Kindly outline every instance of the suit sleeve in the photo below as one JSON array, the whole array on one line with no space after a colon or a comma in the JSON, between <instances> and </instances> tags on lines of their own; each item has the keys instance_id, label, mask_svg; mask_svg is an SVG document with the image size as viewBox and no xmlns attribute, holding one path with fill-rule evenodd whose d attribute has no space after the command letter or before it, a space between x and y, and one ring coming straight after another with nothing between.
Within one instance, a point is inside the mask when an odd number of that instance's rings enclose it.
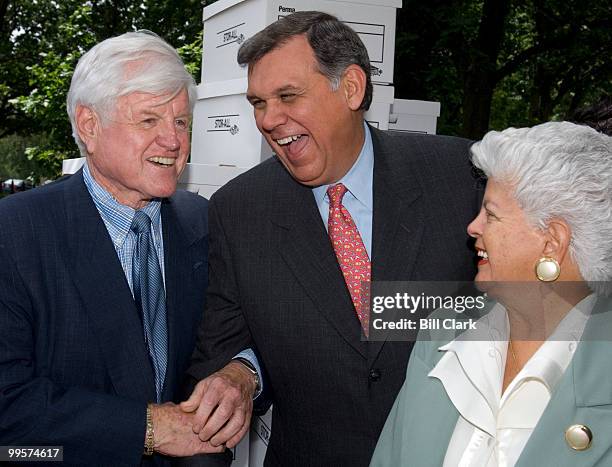
<instances>
[{"instance_id":1,"label":"suit sleeve","mask_svg":"<svg viewBox=\"0 0 612 467\"><path fill-rule=\"evenodd\" d=\"M106 465L136 465L140 463L143 450L145 428L146 406L141 402L125 399L80 387L63 387L60 382L51 380L41 358L37 358L37 339L47 339L36 325L37 315L30 298L26 284L10 254L9 242L0 235L0 445L30 446L35 445L64 446L64 463L75 465L99 465L102 459Z\"/></svg>"},{"instance_id":2,"label":"suit sleeve","mask_svg":"<svg viewBox=\"0 0 612 467\"><path fill-rule=\"evenodd\" d=\"M209 226L210 238L209 261L209 284L207 292L206 306L203 317L198 330L197 341L188 375L193 378L192 384L206 377L225 366L232 358L244 350L254 347L247 324L242 313L240 298L230 246L223 224L216 199L214 195L209 204Z\"/></svg>"}]
</instances>

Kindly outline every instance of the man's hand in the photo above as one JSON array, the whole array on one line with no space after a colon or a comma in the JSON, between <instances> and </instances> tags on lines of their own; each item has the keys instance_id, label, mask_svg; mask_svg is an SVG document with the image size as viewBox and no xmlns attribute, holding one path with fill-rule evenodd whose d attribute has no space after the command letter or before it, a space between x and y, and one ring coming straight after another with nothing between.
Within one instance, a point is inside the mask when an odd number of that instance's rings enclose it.
<instances>
[{"instance_id":1,"label":"man's hand","mask_svg":"<svg viewBox=\"0 0 612 467\"><path fill-rule=\"evenodd\" d=\"M193 432L199 435L200 440L208 442L213 446L219 446L225 444L229 449L237 445L249 428L252 412L254 394L256 387L256 382L254 376L241 362L231 361L222 369L201 381L197 384L188 400L181 403L180 408L184 411L190 413L194 412L194 419Z\"/></svg>"},{"instance_id":2,"label":"man's hand","mask_svg":"<svg viewBox=\"0 0 612 467\"><path fill-rule=\"evenodd\" d=\"M208 442L202 441L192 430L194 416L181 410L178 405L171 403L166 403L162 405L151 405L151 414L154 432L154 450L162 454L172 456L188 456L205 453L214 453L223 452L224 446L213 446Z\"/></svg>"}]
</instances>

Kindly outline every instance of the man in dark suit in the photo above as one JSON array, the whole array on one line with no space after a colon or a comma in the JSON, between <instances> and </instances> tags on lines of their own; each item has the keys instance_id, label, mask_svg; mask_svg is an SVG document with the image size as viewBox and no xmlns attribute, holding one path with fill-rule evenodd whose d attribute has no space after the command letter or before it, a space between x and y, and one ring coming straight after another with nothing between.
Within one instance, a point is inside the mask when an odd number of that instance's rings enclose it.
<instances>
[{"instance_id":1,"label":"man in dark suit","mask_svg":"<svg viewBox=\"0 0 612 467\"><path fill-rule=\"evenodd\" d=\"M0 446L63 446L63 460L66 465L130 465L166 463L161 454L178 455L221 451L199 440L192 430L191 417L171 402L190 358L204 304L208 264L207 200L188 192L175 192L177 180L188 159L190 118L195 100L195 84L172 47L150 32L135 32L101 42L81 58L73 76L67 104L76 142L87 161L80 172L53 184L2 200L0 211Z\"/></svg>"},{"instance_id":2,"label":"man in dark suit","mask_svg":"<svg viewBox=\"0 0 612 467\"><path fill-rule=\"evenodd\" d=\"M362 337L368 330L368 316L360 306L359 281L418 281L471 280L476 274L465 228L479 209L479 198L468 157L469 141L447 137L384 133L364 124L363 115L372 100L369 59L365 48L353 30L328 14L302 11L281 19L247 41L239 50L239 63L249 65L248 99L253 105L256 124L277 155L227 184L210 201L210 280L205 311L189 373L193 384L220 369L241 349L254 348L263 370L263 395L274 404L271 435L265 465L367 466L385 419L402 384L412 344L408 342L370 342ZM208 439L223 421L210 412L210 400L200 397L202 383L197 383L188 404L190 410L204 400L195 413L201 439Z\"/></svg>"}]
</instances>

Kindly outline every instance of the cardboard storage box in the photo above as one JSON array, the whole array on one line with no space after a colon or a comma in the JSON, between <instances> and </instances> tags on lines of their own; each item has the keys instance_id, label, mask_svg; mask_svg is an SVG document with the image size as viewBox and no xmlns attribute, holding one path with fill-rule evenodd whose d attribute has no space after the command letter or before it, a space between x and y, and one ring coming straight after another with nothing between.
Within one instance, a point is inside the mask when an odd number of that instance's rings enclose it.
<instances>
[{"instance_id":1,"label":"cardboard storage box","mask_svg":"<svg viewBox=\"0 0 612 467\"><path fill-rule=\"evenodd\" d=\"M205 197L209 198L216 190L235 177L248 170L248 167L239 167L228 165L209 165L188 163L180 177L178 184L178 188L185 189ZM62 175L73 174L78 171L85 162L85 158L67 159L63 161Z\"/></svg>"},{"instance_id":2,"label":"cardboard storage box","mask_svg":"<svg viewBox=\"0 0 612 467\"><path fill-rule=\"evenodd\" d=\"M437 119L440 114L440 103L427 101L411 100L395 99L392 106L389 126L389 130L432 134L436 134Z\"/></svg>"},{"instance_id":3,"label":"cardboard storage box","mask_svg":"<svg viewBox=\"0 0 612 467\"><path fill-rule=\"evenodd\" d=\"M396 9L402 7L402 0L359 0L352 2L332 0L310 0L306 3L302 0L220 0L204 8L203 13L204 28L203 45L202 84L246 77L247 70L238 65L236 59L238 49L243 42L268 25L282 17L297 11L316 10L333 14L350 26L357 32L367 48L371 63L376 68L372 81L392 84L395 46Z\"/></svg>"},{"instance_id":4,"label":"cardboard storage box","mask_svg":"<svg viewBox=\"0 0 612 467\"><path fill-rule=\"evenodd\" d=\"M209 199L214 192L229 181L249 169L248 167L240 167L225 165L211 165L188 163L179 180L178 187L200 195Z\"/></svg>"},{"instance_id":5,"label":"cardboard storage box","mask_svg":"<svg viewBox=\"0 0 612 467\"><path fill-rule=\"evenodd\" d=\"M249 467L258 467L264 465L264 460L272 429L272 414L273 406L263 416L253 416L250 431L249 462Z\"/></svg>"},{"instance_id":6,"label":"cardboard storage box","mask_svg":"<svg viewBox=\"0 0 612 467\"><path fill-rule=\"evenodd\" d=\"M240 79L209 84L198 85L198 100L194 109L193 120L191 159L192 163L205 164L228 164L243 167L252 167L273 154L272 150L256 127L251 104L246 100L247 79Z\"/></svg>"},{"instance_id":7,"label":"cardboard storage box","mask_svg":"<svg viewBox=\"0 0 612 467\"><path fill-rule=\"evenodd\" d=\"M239 79L230 81L198 85L198 100L194 110L191 155L191 163L212 165L227 164L242 167L253 167L274 154L272 150L256 127L251 104L246 100L247 79ZM393 102L394 87L386 85L374 85L373 101L370 109L365 115L365 119L377 128L388 130L390 109Z\"/></svg>"},{"instance_id":8,"label":"cardboard storage box","mask_svg":"<svg viewBox=\"0 0 612 467\"><path fill-rule=\"evenodd\" d=\"M374 85L373 99L369 109L364 116L365 120L373 126L381 130L389 130L389 118L391 111L391 107L394 101L394 87L386 85Z\"/></svg>"},{"instance_id":9,"label":"cardboard storage box","mask_svg":"<svg viewBox=\"0 0 612 467\"><path fill-rule=\"evenodd\" d=\"M62 175L74 174L82 167L85 162L85 157L66 159L62 161Z\"/></svg>"}]
</instances>

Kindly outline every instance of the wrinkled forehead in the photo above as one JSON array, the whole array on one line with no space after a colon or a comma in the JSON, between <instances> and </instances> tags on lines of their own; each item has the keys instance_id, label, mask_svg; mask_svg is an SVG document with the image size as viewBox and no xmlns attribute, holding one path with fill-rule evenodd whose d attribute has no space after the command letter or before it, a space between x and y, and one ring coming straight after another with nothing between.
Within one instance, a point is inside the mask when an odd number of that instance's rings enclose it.
<instances>
[{"instance_id":1,"label":"wrinkled forehead","mask_svg":"<svg viewBox=\"0 0 612 467\"><path fill-rule=\"evenodd\" d=\"M189 104L189 99L185 88L177 91L168 90L159 94L140 91L136 91L120 96L116 101L114 110L115 114L128 115L135 115L141 113L163 114L170 113L174 116L191 116L191 108Z\"/></svg>"}]
</instances>

